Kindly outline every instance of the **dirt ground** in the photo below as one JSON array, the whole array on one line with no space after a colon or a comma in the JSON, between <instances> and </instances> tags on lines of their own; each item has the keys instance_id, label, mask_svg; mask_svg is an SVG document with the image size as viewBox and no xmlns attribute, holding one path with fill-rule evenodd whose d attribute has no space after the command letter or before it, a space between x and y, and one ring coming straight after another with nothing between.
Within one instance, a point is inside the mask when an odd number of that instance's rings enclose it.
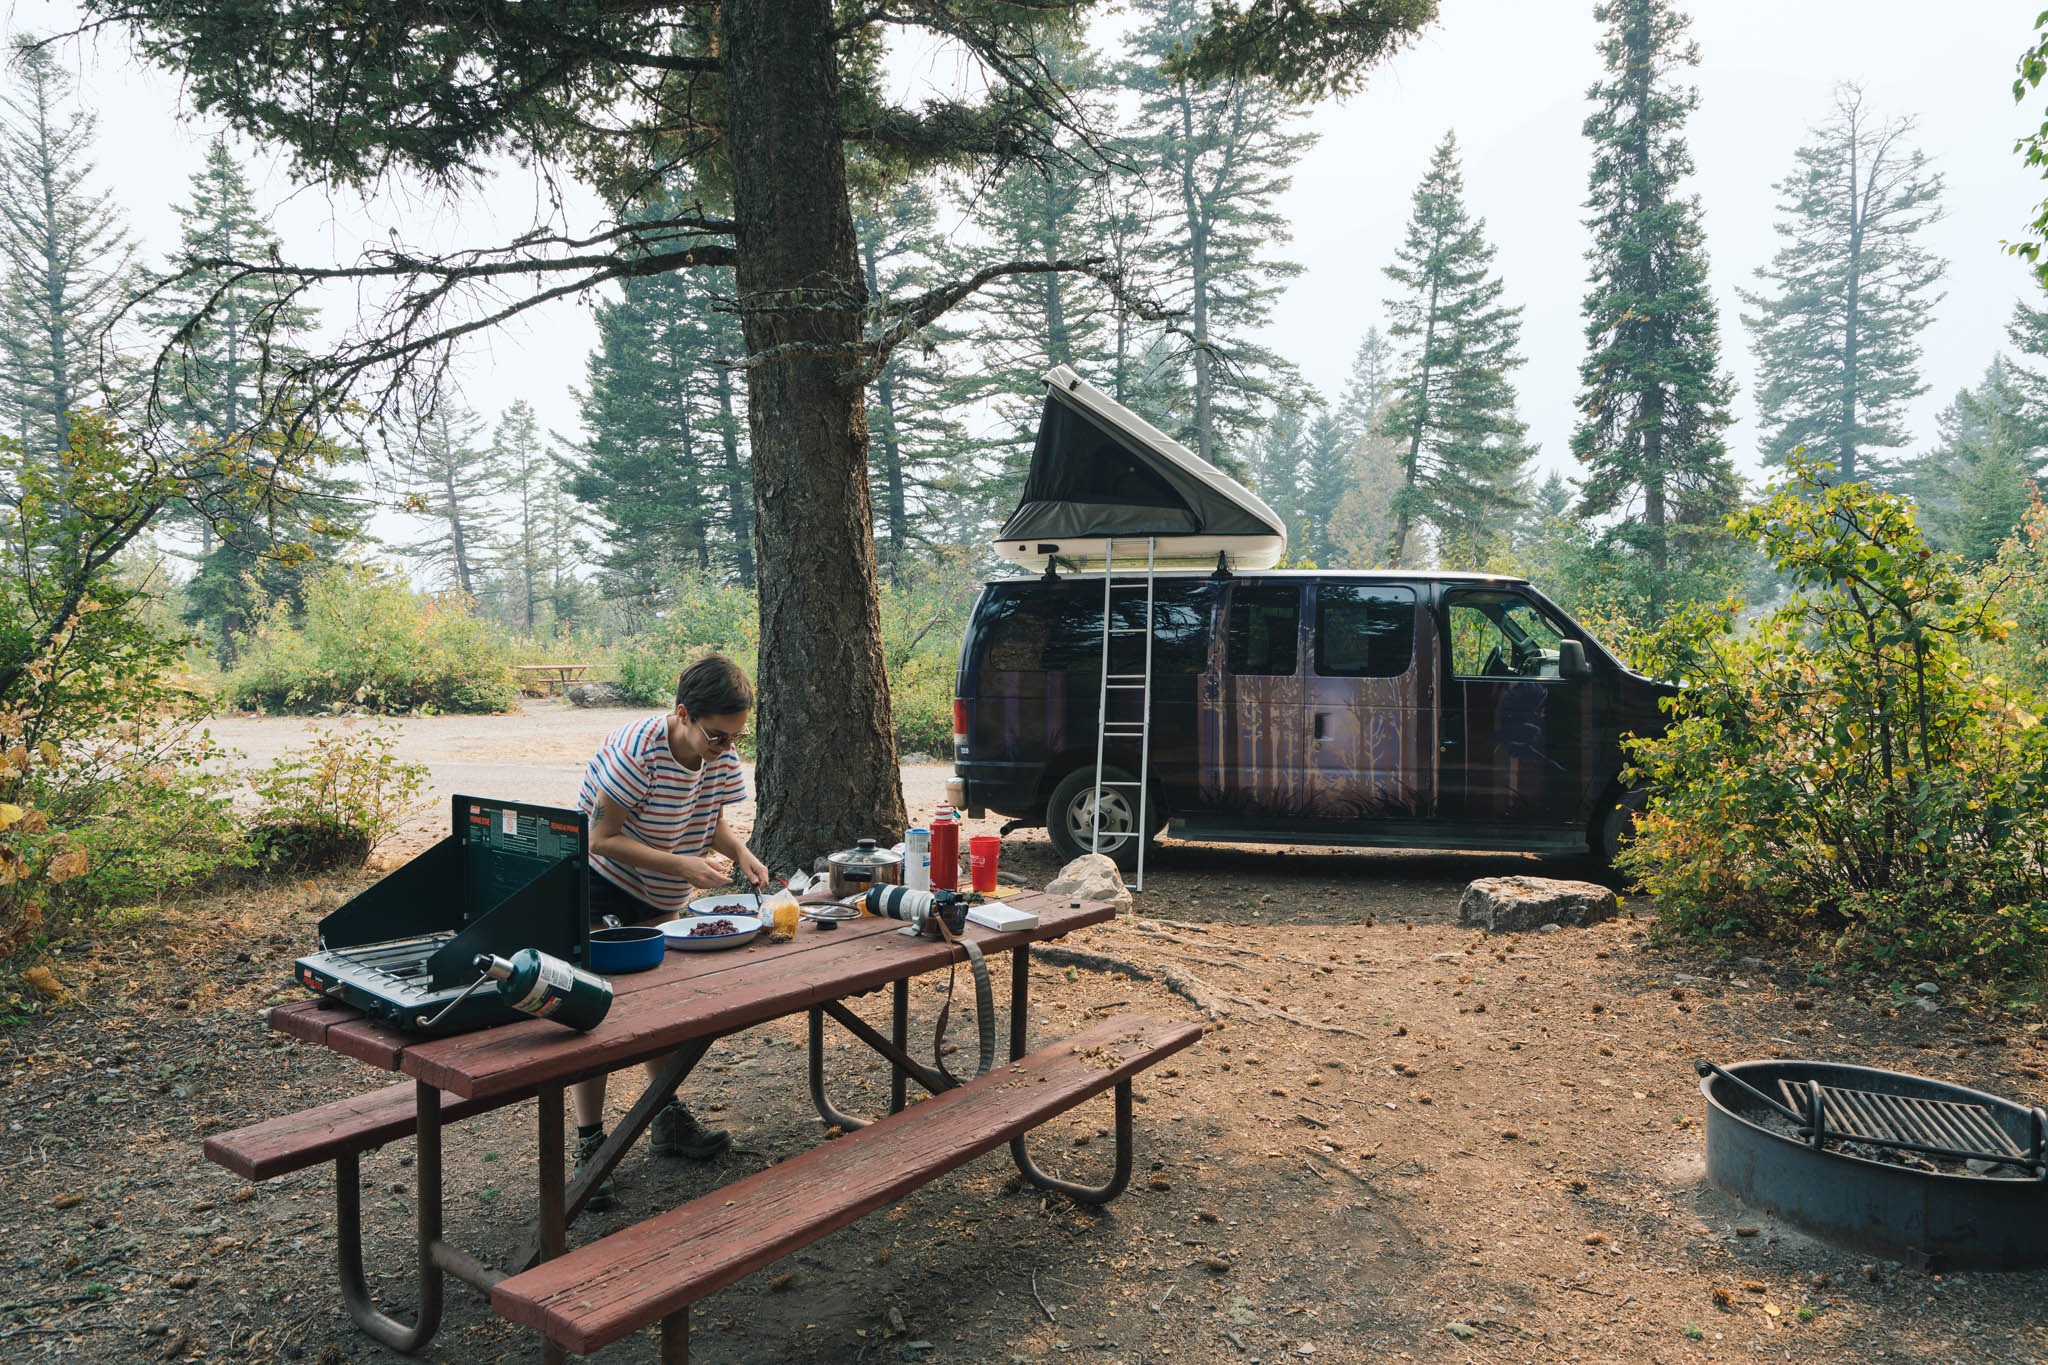
<instances>
[{"instance_id":1,"label":"dirt ground","mask_svg":"<svg viewBox=\"0 0 2048 1365\"><path fill-rule=\"evenodd\" d=\"M1471 877L1517 872L1579 877L1584 866L1511 857L1160 844L1134 921L1101 926L1044 951L1033 979L1035 1042L1049 1042L1107 1011L1200 1018L1189 982L1216 1007L1207 1038L1137 1081L1138 1167L1130 1191L1103 1211L1013 1187L1007 1155L998 1151L711 1297L694 1309L693 1359L702 1362L1240 1362L1813 1360L1974 1363L2048 1360L2048 1272L1931 1274L1817 1243L1710 1190L1703 1181L1701 1102L1690 1061L1790 1054L1892 1066L2048 1104L2040 1033L1941 1003L1929 1013L1873 981L1818 980L1657 942L1647 919L1495 939L1455 926L1455 903ZM354 1331L334 1287L331 1174L326 1168L249 1186L200 1158L205 1135L388 1083L384 1074L266 1032L259 1011L296 996L285 975L319 917L367 879L208 899L101 926L47 960L76 998L0 1035L0 1360L374 1361L398 1359ZM706 1165L630 1154L620 1167L621 1207L572 1230L578 1240L625 1225L809 1147L821 1134L804 1086L801 1023L785 1023L721 1042L685 1087L699 1113L734 1132L733 1149ZM437 788L567 801L590 745L625 715L536 704L517 717L406 722L405 751L433 765ZM533 1111L522 1105L450 1130L449 1234L482 1254L508 1251L530 1213ZM402 1143L364 1162L370 1265L392 1308L408 1305L411 1157ZM537 1339L494 1319L481 1297L454 1281L432 1361L537 1361ZM1048 1169L1085 1180L1107 1169L1111 1115L1102 1100L1039 1131L1033 1149ZM840 1103L873 1109L882 1092L864 1049L847 1041L830 1062ZM1040 831L1004 841L1004 880L1039 885L1057 869ZM258 761L300 733L292 722L229 720L215 731ZM912 813L929 814L946 770L906 768ZM913 989L913 1037L928 1040L943 981ZM609 1347L601 1361L654 1361L654 1338ZM446 819L437 809L409 832L422 841Z\"/></svg>"}]
</instances>

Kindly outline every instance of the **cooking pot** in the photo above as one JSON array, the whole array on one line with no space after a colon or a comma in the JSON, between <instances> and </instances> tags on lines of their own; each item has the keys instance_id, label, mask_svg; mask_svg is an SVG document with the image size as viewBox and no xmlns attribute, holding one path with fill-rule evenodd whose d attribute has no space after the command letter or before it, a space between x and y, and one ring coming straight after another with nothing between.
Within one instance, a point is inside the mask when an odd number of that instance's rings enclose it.
<instances>
[{"instance_id":1,"label":"cooking pot","mask_svg":"<svg viewBox=\"0 0 2048 1365\"><path fill-rule=\"evenodd\" d=\"M652 969L662 962L666 949L666 936L661 928L654 926L615 926L590 930L589 935L589 962L592 970L602 974L624 974Z\"/></svg>"},{"instance_id":2,"label":"cooking pot","mask_svg":"<svg viewBox=\"0 0 2048 1365\"><path fill-rule=\"evenodd\" d=\"M860 839L856 848L835 853L828 857L828 893L835 900L863 893L875 885L900 885L902 881L902 855L890 850L879 849L875 839Z\"/></svg>"}]
</instances>

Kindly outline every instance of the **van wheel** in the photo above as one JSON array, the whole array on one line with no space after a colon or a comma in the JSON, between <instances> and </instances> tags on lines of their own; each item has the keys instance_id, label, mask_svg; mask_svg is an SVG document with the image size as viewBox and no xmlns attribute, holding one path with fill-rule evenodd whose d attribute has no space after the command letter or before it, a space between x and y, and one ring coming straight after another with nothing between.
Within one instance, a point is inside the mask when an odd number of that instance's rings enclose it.
<instances>
[{"instance_id":1,"label":"van wheel","mask_svg":"<svg viewBox=\"0 0 2048 1365\"><path fill-rule=\"evenodd\" d=\"M1645 807L1646 797L1641 788L1621 793L1595 821L1589 841L1590 851L1603 865L1611 866L1625 844L1633 835L1636 817Z\"/></svg>"},{"instance_id":2,"label":"van wheel","mask_svg":"<svg viewBox=\"0 0 2048 1365\"><path fill-rule=\"evenodd\" d=\"M1100 845L1095 848L1096 796L1095 769L1083 768L1068 774L1055 788L1048 802L1046 821L1051 844L1064 863L1096 850L1111 858L1122 872L1135 869L1138 860L1137 815L1137 789L1129 786L1101 788ZM1105 766L1102 772L1106 782L1133 782L1133 776L1120 768ZM1153 802L1147 813L1152 835L1164 824Z\"/></svg>"}]
</instances>

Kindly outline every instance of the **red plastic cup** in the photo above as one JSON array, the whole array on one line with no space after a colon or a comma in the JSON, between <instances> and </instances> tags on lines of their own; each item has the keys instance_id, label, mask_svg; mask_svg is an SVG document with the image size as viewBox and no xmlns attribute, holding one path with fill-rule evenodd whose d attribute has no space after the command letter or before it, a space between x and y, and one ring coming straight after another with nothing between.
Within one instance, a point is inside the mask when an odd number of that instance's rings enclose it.
<instances>
[{"instance_id":1,"label":"red plastic cup","mask_svg":"<svg viewBox=\"0 0 2048 1365\"><path fill-rule=\"evenodd\" d=\"M1000 839L997 835L972 836L969 841L969 850L972 887L975 892L986 894L996 890Z\"/></svg>"}]
</instances>

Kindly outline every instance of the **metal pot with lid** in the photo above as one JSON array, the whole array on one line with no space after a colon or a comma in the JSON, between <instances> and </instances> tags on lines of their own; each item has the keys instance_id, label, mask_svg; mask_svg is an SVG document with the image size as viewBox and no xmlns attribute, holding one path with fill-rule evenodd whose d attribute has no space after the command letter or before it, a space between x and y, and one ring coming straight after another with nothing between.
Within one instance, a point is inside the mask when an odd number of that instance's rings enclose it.
<instances>
[{"instance_id":1,"label":"metal pot with lid","mask_svg":"<svg viewBox=\"0 0 2048 1365\"><path fill-rule=\"evenodd\" d=\"M827 858L829 895L835 899L861 894L876 885L900 885L902 881L902 854L878 848L876 839L865 838L858 840L855 848L834 853Z\"/></svg>"}]
</instances>

